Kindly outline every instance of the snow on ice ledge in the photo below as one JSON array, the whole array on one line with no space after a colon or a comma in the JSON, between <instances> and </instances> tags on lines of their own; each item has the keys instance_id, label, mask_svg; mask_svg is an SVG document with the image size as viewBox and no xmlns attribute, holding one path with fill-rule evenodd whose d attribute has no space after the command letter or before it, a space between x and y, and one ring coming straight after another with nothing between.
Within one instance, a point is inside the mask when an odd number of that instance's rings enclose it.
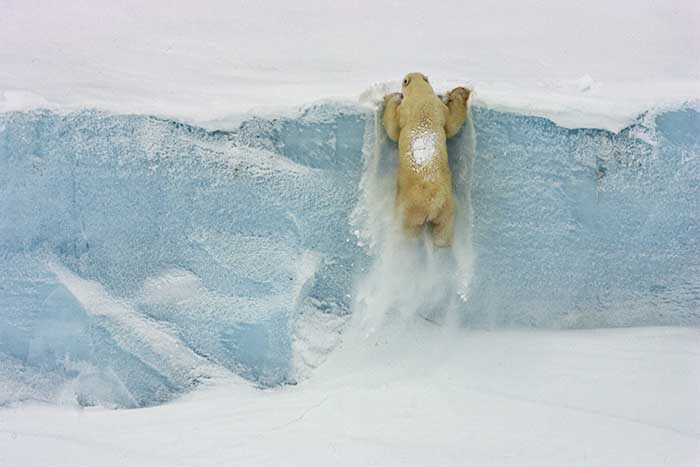
<instances>
[{"instance_id":1,"label":"snow on ice ledge","mask_svg":"<svg viewBox=\"0 0 700 467\"><path fill-rule=\"evenodd\" d=\"M321 361L337 341L338 330L350 309L353 284L371 259L355 238L349 216L358 203L366 129L374 126L375 113L355 106L323 103L293 116L245 119L236 131L213 131L154 117L85 111L65 114L43 111L0 113L0 382L0 404L25 399L129 407L158 404L205 379L235 374L265 386L296 381ZM527 326L578 327L700 324L700 112L696 104L643 114L631 125L617 133L599 129L565 129L544 118L507 113L477 106L472 110L477 139L471 190L474 214L473 239L477 256L469 299L459 311L463 325L471 327ZM462 135L449 144L453 164L466 156ZM394 183L391 172L386 172L386 184Z\"/></svg>"}]
</instances>

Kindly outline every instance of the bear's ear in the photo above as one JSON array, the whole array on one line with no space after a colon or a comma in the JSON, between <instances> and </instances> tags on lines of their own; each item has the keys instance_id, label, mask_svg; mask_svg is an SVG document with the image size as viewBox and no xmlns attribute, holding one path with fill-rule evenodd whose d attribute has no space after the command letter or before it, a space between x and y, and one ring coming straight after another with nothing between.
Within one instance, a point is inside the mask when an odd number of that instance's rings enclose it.
<instances>
[{"instance_id":1,"label":"bear's ear","mask_svg":"<svg viewBox=\"0 0 700 467\"><path fill-rule=\"evenodd\" d=\"M422 75L422 77L426 83L429 83L428 77L426 75Z\"/></svg>"}]
</instances>

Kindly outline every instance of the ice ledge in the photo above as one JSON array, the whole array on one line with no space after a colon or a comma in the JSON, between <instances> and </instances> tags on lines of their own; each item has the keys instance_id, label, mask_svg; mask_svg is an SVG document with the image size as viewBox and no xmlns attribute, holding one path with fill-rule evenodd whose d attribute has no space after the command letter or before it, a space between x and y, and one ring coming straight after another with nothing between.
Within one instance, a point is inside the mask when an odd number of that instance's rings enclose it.
<instances>
[{"instance_id":1,"label":"ice ledge","mask_svg":"<svg viewBox=\"0 0 700 467\"><path fill-rule=\"evenodd\" d=\"M497 111L547 118L562 128L595 128L618 132L631 124L642 114L650 110L658 114L689 105L700 109L700 82L696 80L682 80L650 83L638 82L599 83L587 74L575 80L544 82L527 85L503 83L443 81L433 84L437 93L459 85L465 85L473 89L473 105ZM257 102L222 104L218 102L202 101L165 100L157 97L132 96L126 95L111 99L99 100L79 95L53 100L31 90L16 88L0 89L0 113L44 109L63 114L84 110L97 110L117 114L150 115L191 124L210 130L233 131L244 121L254 117L297 119L309 114L309 109L322 108L353 113L376 108L384 94L401 90L399 81L376 82L358 94L356 89L337 91L325 97L309 88L281 101L274 101L262 94ZM314 112L314 118L324 118L320 113Z\"/></svg>"}]
</instances>

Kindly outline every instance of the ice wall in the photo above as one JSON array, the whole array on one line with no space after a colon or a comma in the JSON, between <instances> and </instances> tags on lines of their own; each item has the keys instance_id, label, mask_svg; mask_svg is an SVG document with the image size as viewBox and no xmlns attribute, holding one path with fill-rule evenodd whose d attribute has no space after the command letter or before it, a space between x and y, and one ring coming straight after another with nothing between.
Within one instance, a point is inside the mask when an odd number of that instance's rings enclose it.
<instances>
[{"instance_id":1,"label":"ice wall","mask_svg":"<svg viewBox=\"0 0 700 467\"><path fill-rule=\"evenodd\" d=\"M484 110L476 115L478 142L472 192L475 208L475 240L479 256L466 322L494 325L516 324L575 327L675 324L696 326L700 321L700 114L695 108L687 107L680 110L642 115L638 121L618 134L592 129L566 130L546 120Z\"/></svg>"},{"instance_id":2,"label":"ice wall","mask_svg":"<svg viewBox=\"0 0 700 467\"><path fill-rule=\"evenodd\" d=\"M372 261L366 245L360 247L351 218L359 205L368 127L375 127L375 114L352 107L328 104L308 108L296 117L246 120L236 132L214 132L154 117L86 112L63 114L44 112L0 114L0 404L27 398L128 407L159 403L208 378L237 374L264 386L295 381L299 368L294 362L300 321L349 313L355 285ZM471 177L473 220L470 232L476 254L469 295L458 311L464 326L528 326L569 327L700 324L700 113L693 105L646 115L618 134L592 129L568 130L545 119L475 108L473 114L477 142ZM458 165L467 154L463 136L449 143L452 163ZM376 181L390 192L395 180L390 164L380 167Z\"/></svg>"}]
</instances>

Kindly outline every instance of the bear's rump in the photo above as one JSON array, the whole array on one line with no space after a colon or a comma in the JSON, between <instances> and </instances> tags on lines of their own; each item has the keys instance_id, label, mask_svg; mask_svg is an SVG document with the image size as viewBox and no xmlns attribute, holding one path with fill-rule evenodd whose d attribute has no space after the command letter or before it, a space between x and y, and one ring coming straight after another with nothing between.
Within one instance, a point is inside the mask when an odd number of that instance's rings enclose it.
<instances>
[{"instance_id":1,"label":"bear's rump","mask_svg":"<svg viewBox=\"0 0 700 467\"><path fill-rule=\"evenodd\" d=\"M399 190L397 194L397 202L404 213L409 215L413 218L419 218L426 222L433 221L440 213L449 200L452 195L450 189L445 187L444 184L430 183L425 181L416 183L406 187L399 186Z\"/></svg>"}]
</instances>

